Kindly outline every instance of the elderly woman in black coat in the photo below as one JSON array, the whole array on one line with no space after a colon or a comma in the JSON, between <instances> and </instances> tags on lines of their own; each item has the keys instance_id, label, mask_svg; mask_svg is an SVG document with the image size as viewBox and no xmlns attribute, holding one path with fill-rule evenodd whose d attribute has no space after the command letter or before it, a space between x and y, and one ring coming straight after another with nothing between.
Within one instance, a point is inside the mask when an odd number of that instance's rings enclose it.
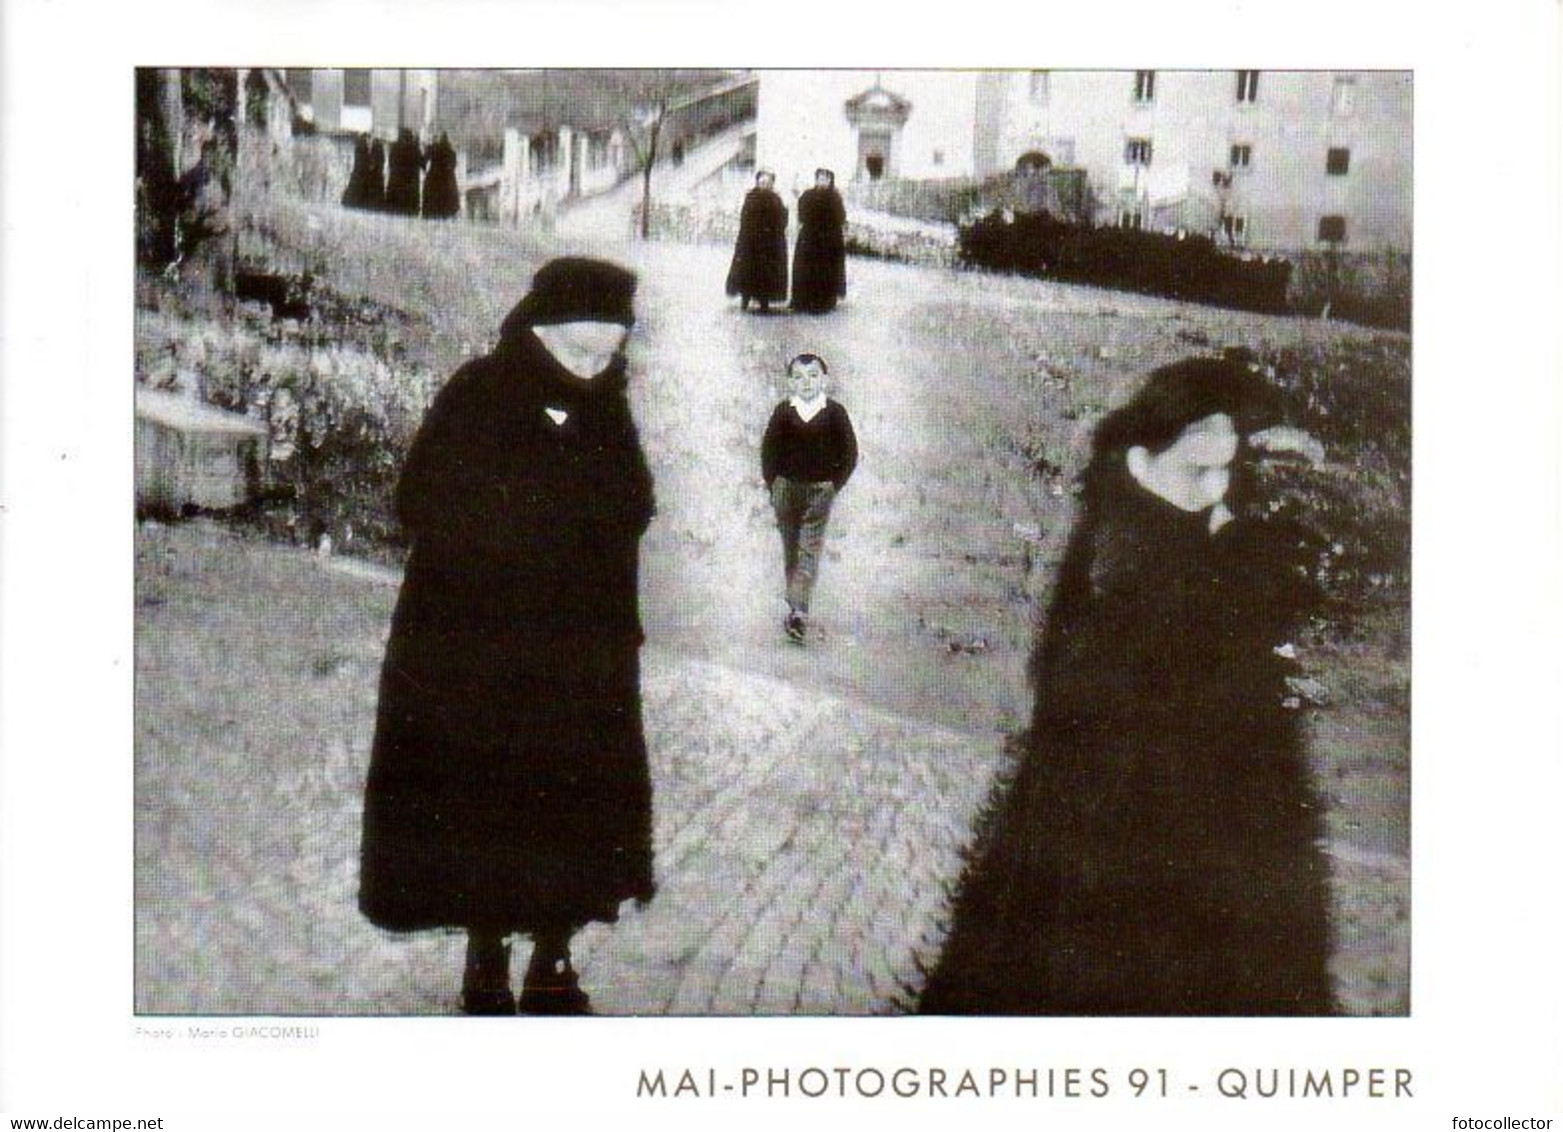
<instances>
[{"instance_id":1,"label":"elderly woman in black coat","mask_svg":"<svg viewBox=\"0 0 1563 1132\"><path fill-rule=\"evenodd\" d=\"M423 189L422 216L432 219L445 219L457 216L460 210L460 195L457 180L457 153L443 130L428 150L427 159L428 166Z\"/></svg>"},{"instance_id":2,"label":"elderly woman in black coat","mask_svg":"<svg viewBox=\"0 0 1563 1132\"><path fill-rule=\"evenodd\" d=\"M427 158L415 134L410 129L404 128L399 131L397 140L390 146L384 201L386 211L407 216L418 216L420 212L423 171L427 163Z\"/></svg>"},{"instance_id":3,"label":"elderly woman in black coat","mask_svg":"<svg viewBox=\"0 0 1563 1132\"><path fill-rule=\"evenodd\" d=\"M469 936L462 1008L472 1014L514 1013L507 936L528 933L535 942L519 1003L522 1012L583 1012L589 1003L570 964L569 940L588 921L615 921L622 901L653 896L650 784L641 713L639 664L638 547L654 511L652 482L626 399L625 342L632 317L633 274L602 261L561 258L538 271L531 291L504 321L496 350L462 367L438 394L411 448L395 501L412 546L382 675L377 725L364 809L360 906L371 922L392 931L463 928Z\"/></svg>"},{"instance_id":4,"label":"elderly woman in black coat","mask_svg":"<svg viewBox=\"0 0 1563 1132\"><path fill-rule=\"evenodd\" d=\"M846 293L845 264L845 208L841 196L834 186L834 173L826 168L816 169L816 184L801 195L798 201L799 230L795 246L791 308L806 313L828 313Z\"/></svg>"},{"instance_id":5,"label":"elderly woman in black coat","mask_svg":"<svg viewBox=\"0 0 1563 1132\"><path fill-rule=\"evenodd\" d=\"M788 214L786 206L774 190L774 173L763 170L757 173L755 186L745 196L740 215L740 227L730 268L726 281L726 294L740 296L742 309L747 310L751 301L757 302L761 313L767 312L771 302L785 302L788 291L788 278L786 232Z\"/></svg>"},{"instance_id":6,"label":"elderly woman in black coat","mask_svg":"<svg viewBox=\"0 0 1563 1132\"><path fill-rule=\"evenodd\" d=\"M1312 596L1302 534L1228 510L1232 476L1244 467L1244 435L1265 409L1262 379L1237 362L1193 358L1156 371L1134 399L1101 421L1083 483L1083 511L1068 547L1033 670L1036 695L1032 725L1018 771L989 812L956 897L949 940L921 999L925 1013L1089 1015L1309 1015L1331 1013L1327 868L1320 848L1321 816L1294 715L1284 704L1287 661L1276 652Z\"/></svg>"},{"instance_id":7,"label":"elderly woman in black coat","mask_svg":"<svg viewBox=\"0 0 1563 1132\"><path fill-rule=\"evenodd\" d=\"M370 163L371 157L370 140L366 134L360 134L355 138L353 163L348 182L343 194L341 202L345 208L363 208L370 207L371 199Z\"/></svg>"}]
</instances>

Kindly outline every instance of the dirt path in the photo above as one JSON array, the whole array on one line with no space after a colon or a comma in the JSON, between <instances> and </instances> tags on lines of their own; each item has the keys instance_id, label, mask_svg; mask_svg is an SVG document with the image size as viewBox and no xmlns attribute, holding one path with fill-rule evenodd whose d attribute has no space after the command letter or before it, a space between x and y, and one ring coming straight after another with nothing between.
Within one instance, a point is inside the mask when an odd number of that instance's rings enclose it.
<instances>
[{"instance_id":1,"label":"dirt path","mask_svg":"<svg viewBox=\"0 0 1563 1132\"><path fill-rule=\"evenodd\" d=\"M1004 640L1030 636L1025 611L963 608L967 625L946 625L954 591L971 598L973 588L961 585L964 563L947 561L948 519L929 504L930 487L960 474L961 447L942 431L952 423L938 415L939 376L932 358L917 353L907 314L915 308L904 286L867 289L829 317L745 315L720 295L727 254L722 249L658 246L651 249L641 305L647 312L637 410L658 483L659 513L645 545L645 607L651 640L836 695L856 697L900 715L988 735L1015 722L1024 704L1023 650L1004 647ZM780 627L783 611L781 553L759 471L759 449L765 421L782 394L785 361L804 350L827 357L838 397L852 413L862 454L858 473L837 501L815 603L816 632L805 650L785 643ZM953 653L950 646L980 639L985 651Z\"/></svg>"}]
</instances>

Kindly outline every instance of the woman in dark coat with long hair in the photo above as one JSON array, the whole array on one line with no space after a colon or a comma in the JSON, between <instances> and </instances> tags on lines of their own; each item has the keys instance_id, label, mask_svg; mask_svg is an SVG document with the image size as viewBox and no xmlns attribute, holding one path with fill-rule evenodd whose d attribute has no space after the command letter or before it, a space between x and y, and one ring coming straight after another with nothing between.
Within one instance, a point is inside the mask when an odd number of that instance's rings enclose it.
<instances>
[{"instance_id":1,"label":"woman in dark coat with long hair","mask_svg":"<svg viewBox=\"0 0 1563 1132\"><path fill-rule=\"evenodd\" d=\"M1035 711L1020 765L986 817L956 898L949 940L920 1001L925 1013L1085 1015L1313 1015L1330 1013L1328 871L1319 844L1323 826L1294 712L1285 707L1287 661L1276 653L1313 596L1301 533L1253 518L1234 518L1225 502L1247 430L1264 407L1262 378L1233 362L1193 358L1156 371L1134 400L1102 420L1084 479L1083 510L1063 562L1044 635L1033 661Z\"/></svg>"},{"instance_id":2,"label":"woman in dark coat with long hair","mask_svg":"<svg viewBox=\"0 0 1563 1132\"><path fill-rule=\"evenodd\" d=\"M786 232L788 213L786 206L774 190L774 173L762 170L756 174L756 184L746 195L740 215L740 225L732 261L726 281L726 294L741 297L741 309L747 310L751 301L757 302L762 313L768 311L771 302L785 302L788 292L788 274Z\"/></svg>"},{"instance_id":3,"label":"woman in dark coat with long hair","mask_svg":"<svg viewBox=\"0 0 1563 1132\"><path fill-rule=\"evenodd\" d=\"M799 230L795 246L791 308L798 312L825 313L834 310L838 300L846 295L845 262L845 206L834 184L834 174L829 169L816 169L816 184L800 196L798 203Z\"/></svg>"},{"instance_id":4,"label":"woman in dark coat with long hair","mask_svg":"<svg viewBox=\"0 0 1563 1132\"><path fill-rule=\"evenodd\" d=\"M653 896L650 783L641 712L639 665L638 545L654 512L652 482L625 395L624 341L632 320L633 274L601 261L563 258L541 268L528 295L504 321L496 350L460 368L436 398L412 446L395 500L412 547L382 674L376 736L365 796L360 906L372 923L395 932L455 927L469 933L462 1009L475 1014L514 1013L506 936L528 933L535 943L520 1002L522 1012L581 1012L588 1004L569 962L569 938L588 921L615 921L621 901Z\"/></svg>"}]
</instances>

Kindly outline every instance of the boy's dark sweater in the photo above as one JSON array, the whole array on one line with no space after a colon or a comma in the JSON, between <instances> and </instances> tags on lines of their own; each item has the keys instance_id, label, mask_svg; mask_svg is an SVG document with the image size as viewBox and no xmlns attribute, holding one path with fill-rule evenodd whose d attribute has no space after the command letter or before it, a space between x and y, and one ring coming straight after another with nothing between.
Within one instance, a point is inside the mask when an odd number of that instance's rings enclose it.
<instances>
[{"instance_id":1,"label":"boy's dark sweater","mask_svg":"<svg viewBox=\"0 0 1563 1132\"><path fill-rule=\"evenodd\" d=\"M857 443L847 410L835 400L827 398L825 406L809 421L803 421L789 399L778 405L771 416L762 444L762 473L768 488L779 475L795 482L832 482L838 491L845 485L855 469L858 457Z\"/></svg>"}]
</instances>

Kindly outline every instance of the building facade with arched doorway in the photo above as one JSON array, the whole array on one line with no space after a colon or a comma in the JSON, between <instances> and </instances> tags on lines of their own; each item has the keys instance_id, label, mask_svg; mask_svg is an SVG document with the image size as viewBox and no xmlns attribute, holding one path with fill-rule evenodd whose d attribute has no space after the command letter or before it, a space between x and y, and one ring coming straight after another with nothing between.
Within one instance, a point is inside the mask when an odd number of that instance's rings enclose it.
<instances>
[{"instance_id":1,"label":"building facade with arched doorway","mask_svg":"<svg viewBox=\"0 0 1563 1132\"><path fill-rule=\"evenodd\" d=\"M972 176L977 71L782 70L758 72L756 162L776 172L778 188L799 191L811 185L816 167L833 169L839 185L893 178L926 179Z\"/></svg>"},{"instance_id":2,"label":"building facade with arched doorway","mask_svg":"<svg viewBox=\"0 0 1563 1132\"><path fill-rule=\"evenodd\" d=\"M1039 204L1065 168L1086 188L1094 222L1212 234L1230 243L1286 251L1330 246L1358 250L1410 251L1412 207L1412 75L1405 71L1119 70L947 70L817 71L758 71L757 160L777 172L779 187L806 187L816 166L832 168L843 186L884 179L929 180L1025 175L1045 165L1055 172L1033 186Z\"/></svg>"}]
</instances>

